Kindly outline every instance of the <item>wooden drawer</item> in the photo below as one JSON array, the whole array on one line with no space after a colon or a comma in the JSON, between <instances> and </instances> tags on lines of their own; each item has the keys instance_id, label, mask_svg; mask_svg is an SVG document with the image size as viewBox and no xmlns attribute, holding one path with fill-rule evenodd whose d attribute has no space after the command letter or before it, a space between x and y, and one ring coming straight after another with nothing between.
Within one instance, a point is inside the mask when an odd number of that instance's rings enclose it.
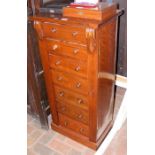
<instances>
[{"instance_id":1,"label":"wooden drawer","mask_svg":"<svg viewBox=\"0 0 155 155\"><path fill-rule=\"evenodd\" d=\"M86 62L84 61L73 60L73 59L63 57L51 54L50 56L49 54L49 57L50 67L53 68L57 69L61 71L65 71L66 72L75 74L83 77L87 77L87 60Z\"/></svg>"},{"instance_id":2,"label":"wooden drawer","mask_svg":"<svg viewBox=\"0 0 155 155\"><path fill-rule=\"evenodd\" d=\"M77 76L72 76L66 73L57 71L55 70L51 70L50 74L52 79L55 84L62 86L66 88L68 88L80 93L85 94L87 95L88 93L88 83L86 79L75 77Z\"/></svg>"},{"instance_id":3,"label":"wooden drawer","mask_svg":"<svg viewBox=\"0 0 155 155\"><path fill-rule=\"evenodd\" d=\"M45 37L49 37L54 38L61 40L65 40L74 42L78 42L84 44L86 44L86 38L85 27L76 26L74 27L75 26L65 25L56 24L54 23L44 22L42 28L43 26L43 32Z\"/></svg>"},{"instance_id":4,"label":"wooden drawer","mask_svg":"<svg viewBox=\"0 0 155 155\"><path fill-rule=\"evenodd\" d=\"M81 108L77 108L76 106L63 102L64 103L57 102L56 105L57 103L57 108L58 112L66 115L76 120L88 125L89 123L89 116L88 111L82 110Z\"/></svg>"},{"instance_id":5,"label":"wooden drawer","mask_svg":"<svg viewBox=\"0 0 155 155\"><path fill-rule=\"evenodd\" d=\"M88 110L88 102L87 98L83 95L77 94L79 93L74 93L70 91L69 91L66 89L59 87L55 85L54 86L55 93L56 99L57 101L62 102L66 102L81 108L87 110Z\"/></svg>"},{"instance_id":6,"label":"wooden drawer","mask_svg":"<svg viewBox=\"0 0 155 155\"><path fill-rule=\"evenodd\" d=\"M46 43L47 49L50 52L48 53L63 55L61 56L66 56L77 59L81 60L85 60L83 61L87 60L88 56L86 47L77 45L76 44L66 43L58 40L48 39L47 40L47 45Z\"/></svg>"},{"instance_id":7,"label":"wooden drawer","mask_svg":"<svg viewBox=\"0 0 155 155\"><path fill-rule=\"evenodd\" d=\"M89 127L88 126L76 121L71 119L64 115L60 114L59 115L59 119L60 125L75 132L83 135L88 137L89 135Z\"/></svg>"}]
</instances>

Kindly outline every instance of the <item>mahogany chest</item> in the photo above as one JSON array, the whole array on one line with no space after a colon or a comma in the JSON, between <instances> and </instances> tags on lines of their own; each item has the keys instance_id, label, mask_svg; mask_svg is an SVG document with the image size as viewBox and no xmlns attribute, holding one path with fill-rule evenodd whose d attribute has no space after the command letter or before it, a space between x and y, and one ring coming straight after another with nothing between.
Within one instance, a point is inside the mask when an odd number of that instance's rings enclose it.
<instances>
[{"instance_id":1,"label":"mahogany chest","mask_svg":"<svg viewBox=\"0 0 155 155\"><path fill-rule=\"evenodd\" d=\"M101 20L83 19L58 16L39 15L31 17L28 19L34 21L34 26L37 32L38 36L41 58L45 75L45 79L48 96L51 108L52 118L52 129L77 141L94 149L97 149L105 137L112 127L113 123L114 99L115 74L117 31L117 23L118 15L115 7L115 14L107 18Z\"/></svg>"}]
</instances>

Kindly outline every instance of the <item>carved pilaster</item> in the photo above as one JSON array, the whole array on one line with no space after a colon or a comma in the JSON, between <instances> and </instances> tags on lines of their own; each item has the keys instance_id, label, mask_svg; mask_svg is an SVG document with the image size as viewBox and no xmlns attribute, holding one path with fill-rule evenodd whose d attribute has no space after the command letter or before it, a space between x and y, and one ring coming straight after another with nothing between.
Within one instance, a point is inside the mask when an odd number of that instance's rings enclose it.
<instances>
[{"instance_id":1,"label":"carved pilaster","mask_svg":"<svg viewBox=\"0 0 155 155\"><path fill-rule=\"evenodd\" d=\"M91 28L86 28L86 36L88 44L88 50L91 54L92 53L95 51L96 47L96 38L95 40L96 36L95 29Z\"/></svg>"}]
</instances>

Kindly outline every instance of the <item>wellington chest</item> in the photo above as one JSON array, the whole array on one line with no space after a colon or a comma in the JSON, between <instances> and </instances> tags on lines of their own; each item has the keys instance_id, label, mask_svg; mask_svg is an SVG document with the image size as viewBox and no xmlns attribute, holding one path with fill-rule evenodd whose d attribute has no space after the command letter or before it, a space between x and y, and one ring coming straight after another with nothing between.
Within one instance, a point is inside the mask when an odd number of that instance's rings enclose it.
<instances>
[{"instance_id":1,"label":"wellington chest","mask_svg":"<svg viewBox=\"0 0 155 155\"><path fill-rule=\"evenodd\" d=\"M52 118L52 129L58 132L94 149L97 149L112 127L113 123L114 99L115 74L117 31L117 23L118 15L115 7L114 6L115 15L114 13L104 19L104 13L102 20L86 19L64 17L62 16L39 14L28 19L34 21L34 27L38 35L38 38L40 50L40 54L44 70L45 79L48 96L51 108ZM105 13L110 13L106 11Z\"/></svg>"}]
</instances>

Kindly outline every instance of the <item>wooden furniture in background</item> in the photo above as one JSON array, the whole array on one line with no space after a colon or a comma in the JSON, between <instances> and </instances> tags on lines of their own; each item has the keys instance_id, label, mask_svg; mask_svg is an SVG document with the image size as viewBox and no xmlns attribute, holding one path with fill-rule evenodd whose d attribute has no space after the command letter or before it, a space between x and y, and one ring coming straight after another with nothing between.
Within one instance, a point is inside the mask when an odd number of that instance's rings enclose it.
<instances>
[{"instance_id":1,"label":"wooden furniture in background","mask_svg":"<svg viewBox=\"0 0 155 155\"><path fill-rule=\"evenodd\" d=\"M101 20L96 20L73 18L64 18L63 16L59 16L48 14L40 14L30 17L29 20L34 22L34 26L38 34L38 38L41 58L45 75L45 79L47 91L51 108L52 117L53 121L51 127L55 130L67 136L92 148L97 149L112 127L113 123L114 99L115 74L116 62L116 53L117 31L117 23L118 15L116 7L114 7L115 14L111 15L108 11L104 13L110 14Z\"/></svg>"},{"instance_id":2,"label":"wooden furniture in background","mask_svg":"<svg viewBox=\"0 0 155 155\"><path fill-rule=\"evenodd\" d=\"M44 81L42 65L41 65L39 53L39 49L37 45L38 44L36 34L33 27L33 22L29 21L28 23L27 40L27 82L27 105L27 109L28 113L35 117L35 118L39 119L42 127L47 129L49 128L48 121L48 117L50 113L50 109L47 98L45 85Z\"/></svg>"}]
</instances>

